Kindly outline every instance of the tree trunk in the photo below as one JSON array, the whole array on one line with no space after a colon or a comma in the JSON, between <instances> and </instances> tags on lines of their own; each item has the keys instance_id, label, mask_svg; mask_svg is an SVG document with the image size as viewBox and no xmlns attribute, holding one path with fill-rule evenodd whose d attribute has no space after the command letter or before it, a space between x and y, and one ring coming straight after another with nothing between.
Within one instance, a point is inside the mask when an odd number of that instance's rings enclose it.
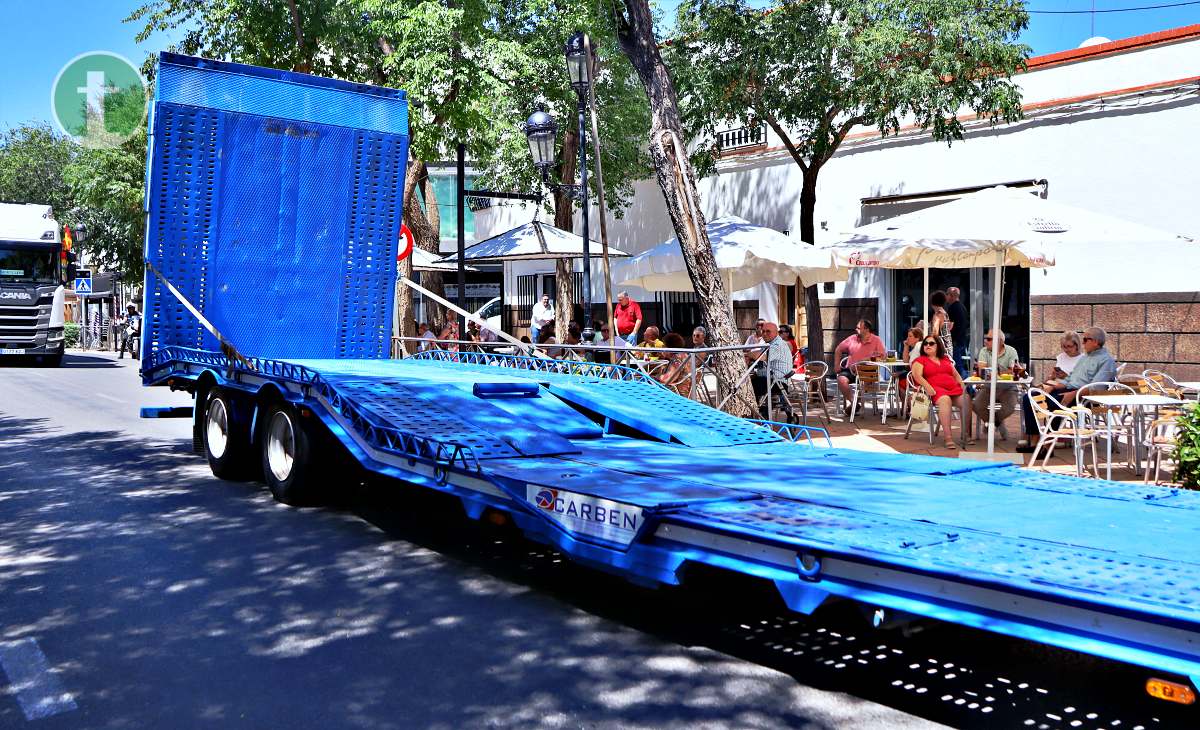
<instances>
[{"instance_id":1,"label":"tree trunk","mask_svg":"<svg viewBox=\"0 0 1200 730\"><path fill-rule=\"evenodd\" d=\"M823 360L825 355L823 327L817 285L804 288L804 303L807 323L806 328L808 343L808 360ZM801 205L800 238L807 243L815 245L815 224L816 184L820 166L814 163L804 170L800 200Z\"/></svg>"},{"instance_id":2,"label":"tree trunk","mask_svg":"<svg viewBox=\"0 0 1200 730\"><path fill-rule=\"evenodd\" d=\"M416 328L413 296L413 290L397 280L395 297L394 316L392 331L393 337L416 337ZM412 279L412 259L410 255L398 264L398 273L408 279ZM399 350L393 349L392 356L407 356L416 350L413 343L402 341Z\"/></svg>"},{"instance_id":3,"label":"tree trunk","mask_svg":"<svg viewBox=\"0 0 1200 730\"><path fill-rule=\"evenodd\" d=\"M618 37L623 51L637 72L646 90L651 110L650 152L655 164L657 177L698 301L703 321L715 345L739 344L729 292L725 290L705 227L706 223L695 187L695 175L687 155L675 88L660 55L653 31L652 16L647 0L623 0L625 14L619 21ZM731 389L746 368L741 352L722 352L714 360L721 398ZM739 416L757 417L758 411L748 380L727 403L729 412Z\"/></svg>"},{"instance_id":4,"label":"tree trunk","mask_svg":"<svg viewBox=\"0 0 1200 730\"><path fill-rule=\"evenodd\" d=\"M415 246L436 255L440 255L440 216L438 204L424 161L412 159L405 185L404 218L413 234ZM440 329L446 325L446 309L434 301L426 301L426 316L436 335L440 335ZM422 271L421 285L439 296L445 297L442 273ZM424 192L425 206L423 211L415 189L419 184Z\"/></svg>"},{"instance_id":5,"label":"tree trunk","mask_svg":"<svg viewBox=\"0 0 1200 730\"><path fill-rule=\"evenodd\" d=\"M573 303L572 268L570 259L558 259L555 266L556 282L555 333L559 342L564 341L568 330L568 323L573 317ZM575 177L578 157L578 132L572 128L564 132L563 141L559 154L559 180L566 185L573 182ZM573 231L574 224L573 213L573 201L568 191L560 189L553 194L555 212L554 217L554 225L562 230Z\"/></svg>"}]
</instances>

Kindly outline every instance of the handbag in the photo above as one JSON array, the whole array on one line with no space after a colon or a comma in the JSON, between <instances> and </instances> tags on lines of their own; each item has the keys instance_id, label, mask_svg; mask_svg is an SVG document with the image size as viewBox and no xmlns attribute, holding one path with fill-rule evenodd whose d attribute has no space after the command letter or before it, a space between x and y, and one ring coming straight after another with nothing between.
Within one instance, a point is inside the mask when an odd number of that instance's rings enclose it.
<instances>
[{"instance_id":1,"label":"handbag","mask_svg":"<svg viewBox=\"0 0 1200 730\"><path fill-rule=\"evenodd\" d=\"M928 421L931 404L929 396L922 390L918 390L913 394L910 406L910 413L912 420L923 422Z\"/></svg>"}]
</instances>

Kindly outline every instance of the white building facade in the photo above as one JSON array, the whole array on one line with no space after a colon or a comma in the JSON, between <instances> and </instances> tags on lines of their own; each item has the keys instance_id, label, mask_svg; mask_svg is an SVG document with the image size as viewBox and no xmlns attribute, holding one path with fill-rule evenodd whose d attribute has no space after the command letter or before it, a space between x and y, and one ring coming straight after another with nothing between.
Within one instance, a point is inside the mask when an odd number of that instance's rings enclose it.
<instances>
[{"instance_id":1,"label":"white building facade","mask_svg":"<svg viewBox=\"0 0 1200 730\"><path fill-rule=\"evenodd\" d=\"M830 241L858 225L951 200L962 194L997 184L1014 184L1054 200L1200 239L1200 207L1194 202L1200 177L1200 29L1198 25L1033 58L1015 80L1022 89L1025 120L1008 126L969 122L964 140L948 145L915 128L884 139L871 129L854 130L820 174L816 213L818 242ZM1161 364L1184 379L1200 380L1200 244L1179 242L1133 252L1122 247L1056 251L1058 265L1041 273L1009 269L1005 276L1004 327L1023 357L1044 365L1057 353L1058 332L1095 325L1108 329L1114 356L1136 368ZM726 151L715 173L699 183L703 208L709 219L729 213L783 231L799 229L801 172L773 134L767 132L760 143ZM888 345L894 347L920 307L920 272L855 271L849 281L824 290L822 312L827 351L862 315L876 320ZM640 181L631 207L608 227L611 244L636 254L674 235L656 182ZM981 345L991 274L986 269L933 272L932 286L958 285L964 291L973 322L972 350ZM740 326L751 326L754 315L795 322L794 292L763 285L736 295ZM497 215L476 215L476 227L495 232L528 219L530 212L506 207ZM634 290L630 293L672 325L672 305L679 297ZM594 300L603 303L604 285L595 266ZM538 265L524 264L530 271L505 270L506 277L535 273ZM506 283L506 296L515 306L515 288ZM676 305L675 319L686 318Z\"/></svg>"}]
</instances>

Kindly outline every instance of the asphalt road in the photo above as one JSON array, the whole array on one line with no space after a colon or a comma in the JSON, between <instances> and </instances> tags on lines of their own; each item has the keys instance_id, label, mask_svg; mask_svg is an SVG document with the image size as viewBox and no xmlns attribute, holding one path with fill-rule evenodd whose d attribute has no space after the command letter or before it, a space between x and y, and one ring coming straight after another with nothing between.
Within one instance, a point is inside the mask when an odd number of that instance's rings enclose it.
<instances>
[{"instance_id":1,"label":"asphalt road","mask_svg":"<svg viewBox=\"0 0 1200 730\"><path fill-rule=\"evenodd\" d=\"M763 587L700 574L686 588L647 590L582 567L502 529L468 522L455 503L392 483L367 483L348 473L337 506L297 509L275 503L263 486L217 481L191 449L188 420L139 420L142 405L188 405L187 394L140 387L135 365L104 354L71 354L60 370L0 364L0 690L0 728L692 728L1167 727L1197 727L1140 697L1141 672L940 624L919 624L920 631L871 629L855 607L833 606L810 619L788 614Z\"/></svg>"}]
</instances>

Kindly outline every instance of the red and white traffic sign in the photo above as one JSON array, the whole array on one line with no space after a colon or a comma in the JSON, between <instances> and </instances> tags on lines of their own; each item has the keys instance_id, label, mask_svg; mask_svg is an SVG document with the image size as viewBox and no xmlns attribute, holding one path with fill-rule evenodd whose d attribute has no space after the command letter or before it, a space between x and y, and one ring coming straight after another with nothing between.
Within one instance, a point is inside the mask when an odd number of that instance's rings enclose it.
<instances>
[{"instance_id":1,"label":"red and white traffic sign","mask_svg":"<svg viewBox=\"0 0 1200 730\"><path fill-rule=\"evenodd\" d=\"M400 231L400 246L396 259L398 263L411 255L414 247L414 238L412 233L406 224L402 224Z\"/></svg>"}]
</instances>

